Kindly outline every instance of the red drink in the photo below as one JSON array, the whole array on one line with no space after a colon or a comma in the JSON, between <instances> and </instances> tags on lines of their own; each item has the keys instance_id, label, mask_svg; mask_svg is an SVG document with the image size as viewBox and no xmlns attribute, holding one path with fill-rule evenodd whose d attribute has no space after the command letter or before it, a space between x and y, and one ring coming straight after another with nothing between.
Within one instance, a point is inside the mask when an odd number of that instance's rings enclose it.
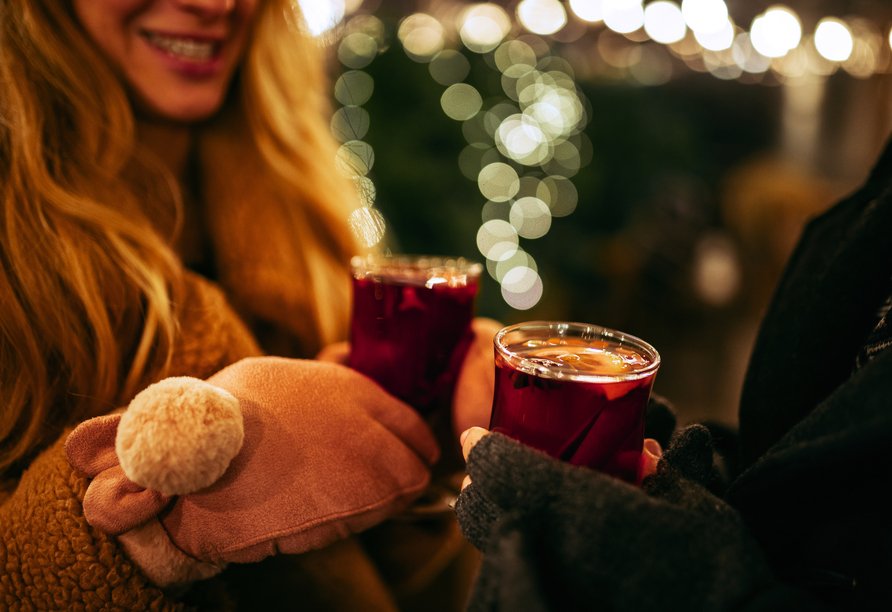
<instances>
[{"instance_id":1,"label":"red drink","mask_svg":"<svg viewBox=\"0 0 892 612\"><path fill-rule=\"evenodd\" d=\"M636 482L638 465L644 438L644 415L660 359L656 351L641 340L612 330L578 323L532 322L505 328L496 335L496 375L494 401L490 429L507 435L570 464L590 467L630 482Z\"/></svg>"},{"instance_id":2,"label":"red drink","mask_svg":"<svg viewBox=\"0 0 892 612\"><path fill-rule=\"evenodd\" d=\"M459 259L416 257L397 257L393 258L354 258L353 313L351 324L351 345L350 366L374 379L392 394L408 403L424 414L432 412L452 389L462 360L472 340L471 325L482 266Z\"/></svg>"}]
</instances>

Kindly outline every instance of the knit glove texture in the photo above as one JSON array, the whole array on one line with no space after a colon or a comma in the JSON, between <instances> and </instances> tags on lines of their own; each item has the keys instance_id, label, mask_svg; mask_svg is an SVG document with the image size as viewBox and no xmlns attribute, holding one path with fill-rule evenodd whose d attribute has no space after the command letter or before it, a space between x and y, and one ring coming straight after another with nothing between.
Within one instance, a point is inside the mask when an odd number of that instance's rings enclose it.
<instances>
[{"instance_id":1,"label":"knit glove texture","mask_svg":"<svg viewBox=\"0 0 892 612\"><path fill-rule=\"evenodd\" d=\"M658 471L638 488L590 469L569 466L497 433L484 436L469 453L468 472L474 482L460 495L455 510L465 536L485 553L469 610L644 610L652 606L664 610L729 610L741 607L771 585L773 578L762 555L737 513L702 485L712 474L712 453L708 430L696 425L678 434L658 466Z\"/></svg>"}]
</instances>

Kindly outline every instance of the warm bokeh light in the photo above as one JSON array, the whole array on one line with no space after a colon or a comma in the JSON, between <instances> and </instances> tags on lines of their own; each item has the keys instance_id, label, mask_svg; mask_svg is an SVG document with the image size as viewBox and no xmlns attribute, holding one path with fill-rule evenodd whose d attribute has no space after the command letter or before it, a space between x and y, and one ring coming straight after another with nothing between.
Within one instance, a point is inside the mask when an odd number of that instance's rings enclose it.
<instances>
[{"instance_id":1,"label":"warm bokeh light","mask_svg":"<svg viewBox=\"0 0 892 612\"><path fill-rule=\"evenodd\" d=\"M547 176L541 180L536 191L536 196L548 205L553 217L562 217L570 215L576 208L578 201L578 193L574 184L568 179L562 176Z\"/></svg>"},{"instance_id":2,"label":"warm bokeh light","mask_svg":"<svg viewBox=\"0 0 892 612\"><path fill-rule=\"evenodd\" d=\"M317 36L321 35L337 26L344 17L346 8L343 0L297 0L307 27L312 35Z\"/></svg>"},{"instance_id":3,"label":"warm bokeh light","mask_svg":"<svg viewBox=\"0 0 892 612\"><path fill-rule=\"evenodd\" d=\"M331 132L335 139L342 143L352 140L361 140L367 132L370 124L370 120L368 112L360 107L356 106L348 106L337 110L332 117L331 124Z\"/></svg>"},{"instance_id":4,"label":"warm bokeh light","mask_svg":"<svg viewBox=\"0 0 892 612\"><path fill-rule=\"evenodd\" d=\"M498 47L504 38L511 30L511 19L507 12L501 7L495 4L485 3L481 4L473 4L462 11L457 20L456 25L463 43L468 49L476 53L486 53Z\"/></svg>"},{"instance_id":5,"label":"warm bokeh light","mask_svg":"<svg viewBox=\"0 0 892 612\"><path fill-rule=\"evenodd\" d=\"M479 92L471 85L464 83L457 83L448 87L441 96L441 105L446 115L455 120L465 121L478 113L482 105L482 98Z\"/></svg>"},{"instance_id":6,"label":"warm bokeh light","mask_svg":"<svg viewBox=\"0 0 892 612\"><path fill-rule=\"evenodd\" d=\"M694 39L705 49L713 51L722 51L731 48L735 37L735 26L731 20L727 18L724 27L714 32L694 32Z\"/></svg>"},{"instance_id":7,"label":"warm bokeh light","mask_svg":"<svg viewBox=\"0 0 892 612\"><path fill-rule=\"evenodd\" d=\"M442 85L450 85L458 83L464 80L470 72L470 64L467 58L461 53L457 51L448 49L440 52L432 59L429 65L429 70L433 79Z\"/></svg>"},{"instance_id":8,"label":"warm bokeh light","mask_svg":"<svg viewBox=\"0 0 892 612\"><path fill-rule=\"evenodd\" d=\"M869 78L878 71L883 51L883 37L879 30L873 22L859 18L852 18L848 24L853 36L853 48L851 54L842 64L843 69L852 76L861 79Z\"/></svg>"},{"instance_id":9,"label":"warm bokeh light","mask_svg":"<svg viewBox=\"0 0 892 612\"><path fill-rule=\"evenodd\" d=\"M540 164L545 160L549 152L548 142L538 123L530 117L524 114L515 114L503 121L496 133L495 141L500 152L507 157L527 166Z\"/></svg>"},{"instance_id":10,"label":"warm bokeh light","mask_svg":"<svg viewBox=\"0 0 892 612\"><path fill-rule=\"evenodd\" d=\"M566 12L562 4L557 0L522 0L517 8L517 17L522 26L531 32L541 35L550 35L560 30L567 22Z\"/></svg>"},{"instance_id":11,"label":"warm bokeh light","mask_svg":"<svg viewBox=\"0 0 892 612\"><path fill-rule=\"evenodd\" d=\"M497 202L502 201L506 201L513 197L517 192L519 188L519 178L517 173L512 167L505 163L499 162L490 164L482 169L478 177L478 185L481 192L487 199Z\"/></svg>"},{"instance_id":12,"label":"warm bokeh light","mask_svg":"<svg viewBox=\"0 0 892 612\"><path fill-rule=\"evenodd\" d=\"M676 42L684 38L687 29L683 15L679 6L674 2L667 0L659 0L648 5L644 12L644 28L648 35L654 40L661 43L667 44Z\"/></svg>"},{"instance_id":13,"label":"warm bokeh light","mask_svg":"<svg viewBox=\"0 0 892 612\"><path fill-rule=\"evenodd\" d=\"M376 40L367 34L359 32L355 32L343 38L338 48L338 58L340 62L348 68L357 69L363 68L372 62L378 52L378 48Z\"/></svg>"},{"instance_id":14,"label":"warm bokeh light","mask_svg":"<svg viewBox=\"0 0 892 612\"><path fill-rule=\"evenodd\" d=\"M724 28L728 17L727 6L723 0L683 0L681 7L687 26L696 33L707 33L716 32Z\"/></svg>"},{"instance_id":15,"label":"warm bokeh light","mask_svg":"<svg viewBox=\"0 0 892 612\"><path fill-rule=\"evenodd\" d=\"M416 13L404 19L400 24L397 34L407 55L412 59L419 62L428 62L443 48L445 40L445 33L443 27L438 20L431 16L423 13Z\"/></svg>"},{"instance_id":16,"label":"warm bokeh light","mask_svg":"<svg viewBox=\"0 0 892 612\"><path fill-rule=\"evenodd\" d=\"M570 0L569 4L572 11L582 20L590 22L597 22L603 20L603 0Z\"/></svg>"},{"instance_id":17,"label":"warm bokeh light","mask_svg":"<svg viewBox=\"0 0 892 612\"><path fill-rule=\"evenodd\" d=\"M642 0L604 0L603 4L604 22L608 27L615 32L622 33L630 33L636 31L644 25L644 9L642 5Z\"/></svg>"},{"instance_id":18,"label":"warm bokeh light","mask_svg":"<svg viewBox=\"0 0 892 612\"><path fill-rule=\"evenodd\" d=\"M549 208L541 199L534 197L519 198L510 208L510 223L516 230L519 236L529 239L541 238L550 230L552 216Z\"/></svg>"},{"instance_id":19,"label":"warm bokeh light","mask_svg":"<svg viewBox=\"0 0 892 612\"><path fill-rule=\"evenodd\" d=\"M755 49L765 56L773 58L782 56L799 44L802 33L801 27L798 17L789 9L785 7L774 7L755 19L752 25L750 33L750 39Z\"/></svg>"},{"instance_id":20,"label":"warm bokeh light","mask_svg":"<svg viewBox=\"0 0 892 612\"><path fill-rule=\"evenodd\" d=\"M365 248L369 248L377 244L383 239L385 232L386 224L382 214L378 210L373 208L364 207L354 210L351 214L348 220L349 226Z\"/></svg>"},{"instance_id":21,"label":"warm bokeh light","mask_svg":"<svg viewBox=\"0 0 892 612\"><path fill-rule=\"evenodd\" d=\"M518 248L518 235L513 226L507 221L499 219L494 219L484 223L478 230L477 239L478 250L489 260L498 261L505 257L510 257Z\"/></svg>"},{"instance_id":22,"label":"warm bokeh light","mask_svg":"<svg viewBox=\"0 0 892 612\"><path fill-rule=\"evenodd\" d=\"M336 164L339 170L346 176L350 178L366 175L370 171L374 164L374 152L371 146L367 143L357 140L346 142L338 149L336 159Z\"/></svg>"},{"instance_id":23,"label":"warm bokeh light","mask_svg":"<svg viewBox=\"0 0 892 612\"><path fill-rule=\"evenodd\" d=\"M334 91L335 97L339 103L345 106L360 106L369 100L374 90L374 82L371 76L363 71L352 70L344 73L339 77L335 85Z\"/></svg>"},{"instance_id":24,"label":"warm bokeh light","mask_svg":"<svg viewBox=\"0 0 892 612\"><path fill-rule=\"evenodd\" d=\"M840 20L833 18L825 18L819 22L815 31L814 42L819 53L828 60L840 62L845 61L851 55L854 45L852 34L848 26Z\"/></svg>"},{"instance_id":25,"label":"warm bokeh light","mask_svg":"<svg viewBox=\"0 0 892 612\"><path fill-rule=\"evenodd\" d=\"M503 298L510 306L518 310L526 310L534 306L541 298L543 291L542 281L537 272L528 266L518 266L510 270L502 279L501 290Z\"/></svg>"},{"instance_id":26,"label":"warm bokeh light","mask_svg":"<svg viewBox=\"0 0 892 612\"><path fill-rule=\"evenodd\" d=\"M732 54L736 64L745 72L753 74L760 74L766 72L770 66L770 58L763 55L753 46L748 33L743 32L737 35L732 46Z\"/></svg>"},{"instance_id":27,"label":"warm bokeh light","mask_svg":"<svg viewBox=\"0 0 892 612\"><path fill-rule=\"evenodd\" d=\"M717 233L711 233L702 237L696 245L693 270L694 274L693 282L696 293L705 303L714 306L724 306L731 302L738 293L740 288L742 277L741 267L735 246L727 236Z\"/></svg>"}]
</instances>

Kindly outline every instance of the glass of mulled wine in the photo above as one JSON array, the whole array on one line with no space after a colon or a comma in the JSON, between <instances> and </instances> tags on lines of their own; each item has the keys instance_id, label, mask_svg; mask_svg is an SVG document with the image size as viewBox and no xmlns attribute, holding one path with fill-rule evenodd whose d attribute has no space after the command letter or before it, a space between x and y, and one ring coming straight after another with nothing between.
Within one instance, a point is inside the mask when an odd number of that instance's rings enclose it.
<instances>
[{"instance_id":1,"label":"glass of mulled wine","mask_svg":"<svg viewBox=\"0 0 892 612\"><path fill-rule=\"evenodd\" d=\"M490 430L504 434L570 464L592 468L636 484L639 459L642 451L646 408L660 360L658 352L644 341L615 330L581 323L539 321L523 323L504 328L495 335L495 390Z\"/></svg>"},{"instance_id":2,"label":"glass of mulled wine","mask_svg":"<svg viewBox=\"0 0 892 612\"><path fill-rule=\"evenodd\" d=\"M463 358L473 338L471 326L482 266L464 259L413 255L386 257L376 256L356 257L352 260L353 282L353 306L350 332L351 350L349 366L374 379L388 391L426 415L433 411L453 387Z\"/></svg>"}]
</instances>

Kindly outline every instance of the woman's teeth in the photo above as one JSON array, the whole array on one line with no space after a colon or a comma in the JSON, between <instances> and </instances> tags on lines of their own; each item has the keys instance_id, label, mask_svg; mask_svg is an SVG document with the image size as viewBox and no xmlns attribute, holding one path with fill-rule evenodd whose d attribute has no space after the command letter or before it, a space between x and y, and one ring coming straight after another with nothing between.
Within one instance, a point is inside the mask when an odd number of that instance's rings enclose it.
<instances>
[{"instance_id":1,"label":"woman's teeth","mask_svg":"<svg viewBox=\"0 0 892 612\"><path fill-rule=\"evenodd\" d=\"M151 44L168 53L177 56L188 59L199 60L207 60L213 58L215 51L215 43L200 42L190 39L170 38L152 34L148 34L147 38Z\"/></svg>"}]
</instances>

